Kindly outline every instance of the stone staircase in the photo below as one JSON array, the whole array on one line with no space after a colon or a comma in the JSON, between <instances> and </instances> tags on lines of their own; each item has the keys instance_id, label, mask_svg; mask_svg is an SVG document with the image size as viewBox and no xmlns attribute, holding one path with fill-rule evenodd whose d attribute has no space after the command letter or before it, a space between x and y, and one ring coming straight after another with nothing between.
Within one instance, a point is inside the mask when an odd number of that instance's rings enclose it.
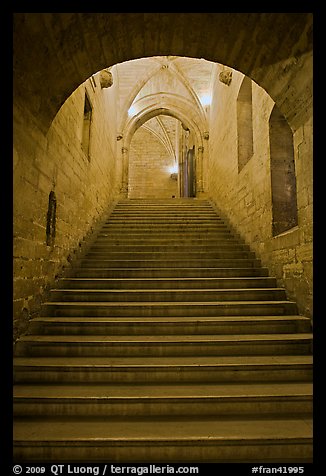
<instances>
[{"instance_id":1,"label":"stone staircase","mask_svg":"<svg viewBox=\"0 0 326 476\"><path fill-rule=\"evenodd\" d=\"M71 277L62 278L43 307L42 316L32 319L28 332L16 344L14 364L14 453L16 461L173 463L202 462L310 462L312 458L312 337L309 318L298 315L295 303L288 300L284 291L237 235L233 235L207 201L195 199L173 199L169 200L123 200L118 203L82 261Z\"/></svg>"}]
</instances>

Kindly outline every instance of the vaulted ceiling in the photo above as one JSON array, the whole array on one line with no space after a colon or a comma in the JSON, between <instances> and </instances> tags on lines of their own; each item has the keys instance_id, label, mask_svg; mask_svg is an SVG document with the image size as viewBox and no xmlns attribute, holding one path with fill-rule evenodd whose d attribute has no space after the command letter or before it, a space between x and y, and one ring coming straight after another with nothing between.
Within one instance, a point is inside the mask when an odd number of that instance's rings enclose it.
<instances>
[{"instance_id":1,"label":"vaulted ceiling","mask_svg":"<svg viewBox=\"0 0 326 476\"><path fill-rule=\"evenodd\" d=\"M112 74L119 87L119 103L117 108L119 132L123 133L135 116L144 117L149 108L153 111L157 105L159 111L163 100L169 105L170 111L174 117L169 117L161 115L147 119L142 126L152 133L163 143L171 156L174 152L176 119L179 119L178 112L179 107L196 113L202 124L206 124L208 111L205 103L210 98L214 79L223 66L206 60L174 56L157 56L134 60L118 64L111 68Z\"/></svg>"}]
</instances>

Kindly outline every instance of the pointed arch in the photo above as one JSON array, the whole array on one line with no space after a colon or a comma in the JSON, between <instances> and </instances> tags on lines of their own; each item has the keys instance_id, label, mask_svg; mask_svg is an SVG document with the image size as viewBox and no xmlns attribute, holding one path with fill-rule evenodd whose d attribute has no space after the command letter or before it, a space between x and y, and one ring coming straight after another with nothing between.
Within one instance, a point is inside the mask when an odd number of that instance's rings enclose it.
<instances>
[{"instance_id":1,"label":"pointed arch","mask_svg":"<svg viewBox=\"0 0 326 476\"><path fill-rule=\"evenodd\" d=\"M270 155L271 180L272 202L272 233L274 237L292 228L298 224L297 198L296 185L296 177L294 156L293 137L292 131L289 125L277 106L275 104L270 116L269 125Z\"/></svg>"},{"instance_id":2,"label":"pointed arch","mask_svg":"<svg viewBox=\"0 0 326 476\"><path fill-rule=\"evenodd\" d=\"M237 102L237 122L238 144L238 172L240 172L253 155L253 132L252 109L252 80L246 76L244 76L238 95Z\"/></svg>"}]
</instances>

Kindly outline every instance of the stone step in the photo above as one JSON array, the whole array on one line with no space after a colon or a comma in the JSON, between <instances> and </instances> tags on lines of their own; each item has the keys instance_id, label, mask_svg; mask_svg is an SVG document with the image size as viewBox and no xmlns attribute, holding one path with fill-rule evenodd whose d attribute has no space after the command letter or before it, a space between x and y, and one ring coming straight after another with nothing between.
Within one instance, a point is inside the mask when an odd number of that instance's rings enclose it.
<instances>
[{"instance_id":1,"label":"stone step","mask_svg":"<svg viewBox=\"0 0 326 476\"><path fill-rule=\"evenodd\" d=\"M114 224L111 221L110 224L102 226L99 231L101 233L116 233L116 234L129 232L134 234L143 233L154 233L159 234L163 231L169 235L176 237L183 234L190 235L195 234L200 235L208 233L213 237L214 235L220 236L232 234L230 229L226 224L212 223L202 224L202 225L195 223L188 223L172 224L166 221L162 221L162 223L143 223L139 220L129 224L129 221Z\"/></svg>"},{"instance_id":2,"label":"stone step","mask_svg":"<svg viewBox=\"0 0 326 476\"><path fill-rule=\"evenodd\" d=\"M237 233L233 232L207 201L194 199L132 200L126 199L118 203L76 267L70 270L48 294L39 316L31 319L27 332L15 345L14 372L15 457L18 461L81 462L200 462L310 462L312 458L312 337L310 320L297 314L297 304L286 299L286 294Z\"/></svg>"},{"instance_id":3,"label":"stone step","mask_svg":"<svg viewBox=\"0 0 326 476\"><path fill-rule=\"evenodd\" d=\"M225 225L223 219L212 212L210 214L204 213L206 214L201 213L195 214L191 212L187 213L177 213L175 212L155 214L143 213L120 213L114 212L110 215L109 219L104 222L103 226L108 226L111 224L126 224L128 223L133 224L137 223L162 224L172 224L170 225L179 224L218 224Z\"/></svg>"},{"instance_id":4,"label":"stone step","mask_svg":"<svg viewBox=\"0 0 326 476\"><path fill-rule=\"evenodd\" d=\"M286 333L303 332L307 333L311 331L310 319L302 316L254 316L200 317L167 317L143 318L134 316L130 319L126 318L66 317L40 317L31 319L27 334L64 335L128 335L175 335L186 334L190 335L199 334L214 334L218 335L235 333L236 334Z\"/></svg>"},{"instance_id":5,"label":"stone step","mask_svg":"<svg viewBox=\"0 0 326 476\"><path fill-rule=\"evenodd\" d=\"M82 417L97 416L114 416L127 417L164 416L168 417L177 416L210 416L214 417L229 415L235 416L246 415L273 415L302 414L312 412L312 384L299 382L288 383L279 382L275 383L212 384L122 385L85 384L65 385L15 385L13 391L13 408L14 416L37 416L41 417L54 416L78 416Z\"/></svg>"},{"instance_id":6,"label":"stone step","mask_svg":"<svg viewBox=\"0 0 326 476\"><path fill-rule=\"evenodd\" d=\"M169 261L174 260L184 260L188 261L197 260L208 260L210 261L218 259L255 259L255 253L253 252L242 250L221 250L211 251L203 249L199 251L192 250L188 251L157 250L155 251L138 251L130 249L126 251L122 251L112 247L110 251L88 251L85 256L85 259L90 260L130 260L147 261L160 260L165 259Z\"/></svg>"},{"instance_id":7,"label":"stone step","mask_svg":"<svg viewBox=\"0 0 326 476\"><path fill-rule=\"evenodd\" d=\"M308 355L277 355L273 356L223 356L159 357L68 357L15 357L13 364L15 383L68 383L77 382L81 384L90 383L121 383L125 384L156 383L184 383L265 382L311 382L313 371L312 357Z\"/></svg>"},{"instance_id":8,"label":"stone step","mask_svg":"<svg viewBox=\"0 0 326 476\"><path fill-rule=\"evenodd\" d=\"M179 316L183 316L187 317L192 316L208 316L265 315L292 315L297 314L297 308L295 302L285 301L253 301L203 302L199 301L195 302L156 302L88 302L84 301L80 302L46 302L42 305L41 316L55 316L60 317L68 316L107 317L131 317L136 315L142 317Z\"/></svg>"},{"instance_id":9,"label":"stone step","mask_svg":"<svg viewBox=\"0 0 326 476\"><path fill-rule=\"evenodd\" d=\"M106 233L101 236L99 234L92 244L101 245L122 244L130 245L131 244L163 246L175 246L179 247L186 246L211 246L216 247L226 245L241 245L246 246L249 248L240 237L239 235L227 232L219 233L186 233L186 232L178 234L172 233L164 233L164 236L160 233L153 233L147 234L138 232L136 233L124 234L114 233Z\"/></svg>"},{"instance_id":10,"label":"stone step","mask_svg":"<svg viewBox=\"0 0 326 476\"><path fill-rule=\"evenodd\" d=\"M180 244L174 244L169 242L159 243L138 244L133 242L118 242L110 241L110 243L95 243L88 248L89 253L98 253L119 252L135 252L133 253L142 252L158 252L166 254L168 252L181 253L210 253L228 251L242 251L246 252L250 251L249 246L238 243L229 241L220 243L214 242L209 245L204 245L197 242Z\"/></svg>"},{"instance_id":11,"label":"stone step","mask_svg":"<svg viewBox=\"0 0 326 476\"><path fill-rule=\"evenodd\" d=\"M119 336L93 336L35 335L22 336L16 344L15 356L50 356L83 357L87 356L120 357L197 356L273 355L277 354L288 355L304 355L310 353L312 348L312 334L297 333L299 334L284 334L224 335L216 336L212 335L142 336L133 335Z\"/></svg>"},{"instance_id":12,"label":"stone step","mask_svg":"<svg viewBox=\"0 0 326 476\"><path fill-rule=\"evenodd\" d=\"M198 278L215 278L238 277L264 277L268 276L268 269L264 267L252 267L216 268L212 267L200 268L181 267L177 268L169 267L163 268L156 267L130 268L126 267L110 268L98 268L83 265L83 267L78 267L74 268L74 277L95 278L156 278Z\"/></svg>"},{"instance_id":13,"label":"stone step","mask_svg":"<svg viewBox=\"0 0 326 476\"><path fill-rule=\"evenodd\" d=\"M116 206L114 210L113 209L108 217L108 221L111 216L137 215L144 216L152 216L156 217L165 216L172 216L174 215L182 217L184 216L195 217L205 217L205 216L217 218L221 218L219 214L214 211L210 206L203 206L191 207L187 206L181 207L163 206L158 207L152 206L134 206L130 207L122 206Z\"/></svg>"},{"instance_id":14,"label":"stone step","mask_svg":"<svg viewBox=\"0 0 326 476\"><path fill-rule=\"evenodd\" d=\"M129 221L118 223L110 222L110 224L102 226L101 233L105 233L114 232L118 233L135 232L141 232L145 233L150 232L154 232L158 233L163 232L175 233L176 234L185 232L188 233L196 232L203 233L209 232L216 233L230 233L228 226L224 224L214 223L210 221L206 224L188 223L171 223L167 222L157 223L144 223L139 220L134 223L130 223Z\"/></svg>"},{"instance_id":15,"label":"stone step","mask_svg":"<svg viewBox=\"0 0 326 476\"><path fill-rule=\"evenodd\" d=\"M210 200L206 198L190 197L180 197L176 198L122 198L117 202L117 206L122 205L128 205L132 206L136 204L142 205L145 204L150 204L158 207L162 204L169 204L179 206L183 204L191 206L206 205L210 206Z\"/></svg>"},{"instance_id":16,"label":"stone step","mask_svg":"<svg viewBox=\"0 0 326 476\"><path fill-rule=\"evenodd\" d=\"M184 200L183 202L179 199L172 199L175 201L157 199L149 201L145 200L134 201L134 199L129 199L125 201L120 201L115 205L115 210L120 209L138 209L143 210L152 209L156 211L166 208L167 209L174 209L179 210L188 209L192 210L201 209L205 209L212 210L212 207L209 201L202 201L200 200L191 202Z\"/></svg>"},{"instance_id":17,"label":"stone step","mask_svg":"<svg viewBox=\"0 0 326 476\"><path fill-rule=\"evenodd\" d=\"M163 268L165 267L170 268L186 268L184 267L193 268L229 268L258 267L262 264L259 259L249 258L225 258L207 259L203 258L187 259L163 259L163 255L161 259L150 259L146 260L138 259L104 259L84 258L80 265L81 267L100 268L150 268L154 267Z\"/></svg>"},{"instance_id":18,"label":"stone step","mask_svg":"<svg viewBox=\"0 0 326 476\"><path fill-rule=\"evenodd\" d=\"M272 277L243 277L238 278L234 277L226 278L171 278L129 278L62 278L58 282L59 288L72 289L100 289L111 290L115 289L119 290L123 289L128 290L161 289L159 290L172 289L176 290L181 289L230 289L272 288L276 287L276 279Z\"/></svg>"},{"instance_id":19,"label":"stone step","mask_svg":"<svg viewBox=\"0 0 326 476\"><path fill-rule=\"evenodd\" d=\"M175 211L177 210L154 212L156 211L134 211L126 210L122 211L116 210L111 213L110 217L103 223L109 224L112 221L120 220L127 221L132 221L140 219L140 220L167 221L165 220L180 221L205 221L210 220L223 222L223 219L219 216L213 211L198 211L196 212L191 210L187 211Z\"/></svg>"},{"instance_id":20,"label":"stone step","mask_svg":"<svg viewBox=\"0 0 326 476\"><path fill-rule=\"evenodd\" d=\"M125 211L131 211L138 210L142 212L151 211L158 213L161 211L166 211L175 210L176 212L189 211L195 212L198 211L212 211L212 206L208 203L187 204L187 203L182 204L172 203L165 203L130 203L126 204L122 203L118 203L115 207L114 211L120 210Z\"/></svg>"},{"instance_id":21,"label":"stone step","mask_svg":"<svg viewBox=\"0 0 326 476\"><path fill-rule=\"evenodd\" d=\"M135 217L133 216L161 218L162 217L176 217L181 218L185 217L194 218L205 218L222 219L222 217L209 207L164 207L162 206L157 208L148 206L149 207L126 207L116 206L114 210L110 214L107 219L108 222L111 218L128 216Z\"/></svg>"},{"instance_id":22,"label":"stone step","mask_svg":"<svg viewBox=\"0 0 326 476\"><path fill-rule=\"evenodd\" d=\"M178 232L180 228L182 233L185 228L189 231L207 231L224 232L229 229L227 225L219 220L215 220L210 219L204 220L192 220L188 219L180 220L168 219L168 218L160 220L138 218L136 219L112 219L107 224L103 224L100 230L104 232L108 230L120 229L122 233L127 229L134 231L143 229L148 230L163 230L171 232Z\"/></svg>"},{"instance_id":23,"label":"stone step","mask_svg":"<svg viewBox=\"0 0 326 476\"><path fill-rule=\"evenodd\" d=\"M49 301L55 302L60 301L66 302L70 301L75 302L85 301L90 302L160 302L176 302L217 301L257 301L261 300L266 301L277 301L286 299L286 294L284 288L257 288L247 289L243 288L235 289L155 289L69 289L58 288L60 289L52 289L49 294Z\"/></svg>"},{"instance_id":24,"label":"stone step","mask_svg":"<svg viewBox=\"0 0 326 476\"><path fill-rule=\"evenodd\" d=\"M219 243L223 241L235 241L239 242L240 238L240 234L232 233L228 229L220 231L207 231L196 228L192 230L186 229L177 231L148 229L141 228L138 230L112 230L100 231L97 236L96 243L104 243L112 241L131 241L144 243L153 241L164 244L175 242L179 243L192 242L194 241L198 243L206 242L207 243L213 241Z\"/></svg>"},{"instance_id":25,"label":"stone step","mask_svg":"<svg viewBox=\"0 0 326 476\"><path fill-rule=\"evenodd\" d=\"M156 213L167 210L175 210L176 212L187 211L195 212L198 211L212 211L212 206L208 203L198 203L194 204L184 203L155 203L121 203L120 202L115 205L114 211L122 210L123 211L129 211L138 210L142 212L145 212L150 210Z\"/></svg>"},{"instance_id":26,"label":"stone step","mask_svg":"<svg viewBox=\"0 0 326 476\"><path fill-rule=\"evenodd\" d=\"M308 416L298 419L281 417L275 418L251 418L245 419L204 417L200 418L177 418L127 419L103 417L89 419L69 418L65 417L44 419L28 418L17 420L14 432L14 458L19 461L76 462L81 461L90 462L135 462L144 461L164 464L169 463L185 463L202 461L209 462L251 462L255 464L268 461L291 461L295 463L312 460L312 421Z\"/></svg>"},{"instance_id":27,"label":"stone step","mask_svg":"<svg viewBox=\"0 0 326 476\"><path fill-rule=\"evenodd\" d=\"M141 207L148 206L152 206L156 209L163 205L163 206L170 205L180 208L183 206L188 206L192 208L204 206L211 207L210 201L206 199L190 198L180 198L162 199L158 198L152 199L132 199L128 198L117 201L116 208L123 206L132 207L136 205Z\"/></svg>"},{"instance_id":28,"label":"stone step","mask_svg":"<svg viewBox=\"0 0 326 476\"><path fill-rule=\"evenodd\" d=\"M250 250L250 248L240 237L236 237L228 232L219 234L213 233L202 233L201 236L199 231L192 233L167 233L162 234L161 232L155 233L132 232L127 233L100 233L90 246L109 247L115 244L119 245L130 246L137 245L143 247L145 251L151 247L164 250L166 248L178 251L192 249L199 251L203 249L212 250L217 250L223 248L227 248L236 249L241 247L241 249Z\"/></svg>"},{"instance_id":29,"label":"stone step","mask_svg":"<svg viewBox=\"0 0 326 476\"><path fill-rule=\"evenodd\" d=\"M104 221L102 226L105 228L121 225L123 227L127 225L133 226L138 225L153 226L176 227L183 226L214 227L212 226L221 227L227 227L226 222L216 215L209 216L209 217L189 215L188 216L182 215L176 215L174 212L169 215L148 215L146 214L133 216L131 215L121 214L120 216L116 216L111 215L108 220Z\"/></svg>"}]
</instances>

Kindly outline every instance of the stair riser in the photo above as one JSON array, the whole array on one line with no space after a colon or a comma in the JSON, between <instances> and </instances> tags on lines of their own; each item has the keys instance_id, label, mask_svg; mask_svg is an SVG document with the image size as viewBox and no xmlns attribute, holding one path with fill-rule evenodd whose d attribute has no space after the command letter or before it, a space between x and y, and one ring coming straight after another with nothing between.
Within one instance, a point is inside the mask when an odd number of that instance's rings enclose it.
<instances>
[{"instance_id":1,"label":"stair riser","mask_svg":"<svg viewBox=\"0 0 326 476\"><path fill-rule=\"evenodd\" d=\"M166 417L177 416L186 416L193 417L193 415L204 416L240 416L267 415L306 414L312 412L312 397L294 397L286 396L281 398L275 397L242 397L216 398L212 397L202 398L197 397L187 398L144 398L110 399L82 398L78 399L70 398L69 400L60 398L15 398L13 408L14 416L37 416L41 417L56 416L78 416L82 417L93 416L142 417L153 416L162 416Z\"/></svg>"},{"instance_id":2,"label":"stair riser","mask_svg":"<svg viewBox=\"0 0 326 476\"><path fill-rule=\"evenodd\" d=\"M132 268L93 268L84 266L84 268L75 268L74 273L74 277L99 278L170 278L215 278L238 277L264 277L268 276L268 270L265 268L254 267L232 268L176 268Z\"/></svg>"},{"instance_id":3,"label":"stair riser","mask_svg":"<svg viewBox=\"0 0 326 476\"><path fill-rule=\"evenodd\" d=\"M224 220L213 212L196 212L192 213L191 211L178 212L170 211L163 212L163 211L156 213L152 211L144 212L131 211L125 212L120 211L112 213L109 219L103 224L108 225L111 223L121 223L141 221L153 223L171 223L171 224L188 222L195 223L218 223L225 224Z\"/></svg>"},{"instance_id":4,"label":"stair riser","mask_svg":"<svg viewBox=\"0 0 326 476\"><path fill-rule=\"evenodd\" d=\"M177 214L181 215L188 214L191 216L196 215L200 216L203 215L210 215L212 214L219 217L220 215L215 212L210 205L200 206L189 206L177 205L179 206L159 205L158 206L152 205L143 206L145 205L135 206L116 206L112 212L109 218L113 215L117 215L119 214L123 215L128 214L138 214L143 216L152 215L156 216L170 214L170 215Z\"/></svg>"},{"instance_id":5,"label":"stair riser","mask_svg":"<svg viewBox=\"0 0 326 476\"><path fill-rule=\"evenodd\" d=\"M256 278L228 279L224 278L218 279L176 279L145 279L141 280L123 279L119 280L115 279L86 279L81 280L75 279L67 279L61 279L58 283L58 287L68 289L105 289L110 290L131 289L135 290L152 289L176 289L236 289L247 288L245 289L256 288L271 288L276 287L276 279L272 278Z\"/></svg>"},{"instance_id":6,"label":"stair riser","mask_svg":"<svg viewBox=\"0 0 326 476\"><path fill-rule=\"evenodd\" d=\"M127 322L126 324L114 322L110 323L93 323L81 322L80 324L70 323L36 323L32 321L30 325L28 334L49 335L186 335L184 334L193 335L203 334L207 335L244 334L294 333L298 331L299 324L291 323L282 323L276 324L272 322L266 323L262 322L258 323L254 322L245 324L235 322L231 324L205 323L182 323L184 322L170 324L158 323L147 324L143 323L138 323L136 317L133 322ZM305 325L300 324L300 332L310 332L310 327L308 321Z\"/></svg>"},{"instance_id":7,"label":"stair riser","mask_svg":"<svg viewBox=\"0 0 326 476\"><path fill-rule=\"evenodd\" d=\"M192 230L196 230L198 227L201 231L210 230L228 230L230 227L220 220L202 220L188 219L176 220L172 219L168 220L148 220L139 218L136 220L111 220L105 224L103 224L102 231L106 230L117 229L122 231L126 229L133 229L133 228L141 230L143 228L150 229L177 230L181 229L182 230L186 228Z\"/></svg>"},{"instance_id":8,"label":"stair riser","mask_svg":"<svg viewBox=\"0 0 326 476\"><path fill-rule=\"evenodd\" d=\"M107 245L103 244L103 245L94 244L89 250L89 254L102 254L122 252L125 253L165 253L177 253L178 255L181 253L208 253L235 252L249 252L249 247L239 244L227 242L225 243L209 245L199 244L195 242L190 245L171 245L170 243L166 244L146 245L141 245L133 243L128 245L113 244Z\"/></svg>"},{"instance_id":9,"label":"stair riser","mask_svg":"<svg viewBox=\"0 0 326 476\"><path fill-rule=\"evenodd\" d=\"M207 220L207 222L186 221L172 222L169 219L160 221L146 221L139 219L140 220L112 221L106 225L102 226L100 233L107 233L114 232L123 234L127 231L138 233L139 232L154 232L158 233L164 231L173 234L181 234L184 232L190 233L195 232L204 233L202 232L225 233L230 233L230 228L225 224L219 221L213 222L211 220Z\"/></svg>"},{"instance_id":10,"label":"stair riser","mask_svg":"<svg viewBox=\"0 0 326 476\"><path fill-rule=\"evenodd\" d=\"M120 201L115 206L114 210L119 210L121 209L128 210L128 209L132 210L136 209L145 210L152 208L155 210L159 210L164 208L169 209L181 210L184 209L197 209L201 210L205 209L212 210L211 204L209 200L182 198L166 199L156 199L156 198L152 200L148 199L132 199L128 198L128 199Z\"/></svg>"},{"instance_id":11,"label":"stair riser","mask_svg":"<svg viewBox=\"0 0 326 476\"><path fill-rule=\"evenodd\" d=\"M268 278L268 272L240 236L232 231L206 200L187 199L147 200L120 201L92 243L85 242L85 252L77 267L67 270L65 276L87 279L60 279L41 308L42 317L32 319L27 331L15 345L14 374L15 460L32 462L144 462L148 463L251 462L255 465L270 462L312 462L311 416L312 412L311 382L313 374L311 329L309 320L297 315L297 306L286 299L286 291L277 287L276 280Z\"/></svg>"},{"instance_id":12,"label":"stair riser","mask_svg":"<svg viewBox=\"0 0 326 476\"><path fill-rule=\"evenodd\" d=\"M312 365L267 366L227 366L218 368L214 366L184 366L164 367L159 368L143 366L138 367L125 367L119 368L118 366L105 368L93 367L74 367L70 365L64 368L52 366L35 368L24 366L14 367L14 383L21 383L93 383L124 383L128 384L153 383L199 383L264 382L310 382L313 374Z\"/></svg>"},{"instance_id":13,"label":"stair riser","mask_svg":"<svg viewBox=\"0 0 326 476\"><path fill-rule=\"evenodd\" d=\"M253 259L213 259L209 260L201 259L170 260L161 258L161 260L155 259L146 261L134 259L132 260L115 259L110 260L106 259L84 259L81 264L80 267L101 268L111 268L109 267L118 268L154 268L152 267L163 268L165 267L170 268L211 268L227 268L250 267L260 267L260 261Z\"/></svg>"},{"instance_id":14,"label":"stair riser","mask_svg":"<svg viewBox=\"0 0 326 476\"><path fill-rule=\"evenodd\" d=\"M238 234L233 234L229 231L217 230L206 230L195 228L191 231L187 226L182 230L170 231L172 230L145 229L142 227L138 230L112 230L104 232L103 231L99 233L96 239L96 243L105 242L106 238L113 240L120 240L137 241L162 240L162 243L166 242L175 241L182 243L180 240L186 241L191 240L204 240L211 241L237 240L240 238Z\"/></svg>"},{"instance_id":15,"label":"stair riser","mask_svg":"<svg viewBox=\"0 0 326 476\"><path fill-rule=\"evenodd\" d=\"M243 301L277 301L286 299L286 295L284 290L263 289L243 290L201 290L195 289L184 291L171 290L161 291L157 291L153 290L148 292L143 290L138 290L135 292L118 290L111 292L106 290L89 292L85 290L68 290L64 291L59 289L50 291L49 301L74 302L135 302L184 302Z\"/></svg>"},{"instance_id":16,"label":"stair riser","mask_svg":"<svg viewBox=\"0 0 326 476\"><path fill-rule=\"evenodd\" d=\"M140 317L160 317L164 316L177 317L182 316L186 317L191 316L243 316L250 315L257 316L262 315L293 315L297 314L296 306L292 303L288 302L276 303L254 303L256 304L249 303L237 304L225 303L218 305L214 303L208 303L204 306L202 303L194 304L182 304L178 305L172 304L166 304L165 306L158 304L154 306L150 304L146 305L137 304L125 306L123 304L114 306L109 304L88 304L82 305L77 303L51 304L45 304L42 309L42 316L65 316L106 317L132 317L136 315Z\"/></svg>"},{"instance_id":17,"label":"stair riser","mask_svg":"<svg viewBox=\"0 0 326 476\"><path fill-rule=\"evenodd\" d=\"M71 342L67 343L52 343L18 342L16 346L16 356L43 357L151 357L194 356L223 356L256 355L305 355L311 352L311 342L307 340L293 342L284 340L284 342L266 342L260 343L253 341L247 343L237 342L233 343L209 342L202 343L194 342L167 343L155 342L150 344L146 342L140 343L109 343L105 342L87 343L86 342L78 343Z\"/></svg>"},{"instance_id":18,"label":"stair riser","mask_svg":"<svg viewBox=\"0 0 326 476\"><path fill-rule=\"evenodd\" d=\"M84 256L88 260L166 260L183 260L187 261L198 260L235 259L254 259L256 255L252 252L244 251L229 250L213 251L214 252L205 251L195 252L197 251L186 252L182 251L178 252L166 251L140 252L132 251L126 251L126 252L113 249L111 251L105 252L89 252Z\"/></svg>"},{"instance_id":19,"label":"stair riser","mask_svg":"<svg viewBox=\"0 0 326 476\"><path fill-rule=\"evenodd\" d=\"M138 209L142 212L144 212L152 208L157 213L163 208L176 210L177 211L190 209L199 210L205 210L208 212L212 212L212 208L210 203L208 201L204 203L202 202L203 201L191 204L185 202L183 203L160 203L159 199L155 203L139 204L130 203L131 198L127 200L130 200L123 204L120 200L116 205L112 213L116 213L120 211L126 212L131 211Z\"/></svg>"},{"instance_id":20,"label":"stair riser","mask_svg":"<svg viewBox=\"0 0 326 476\"><path fill-rule=\"evenodd\" d=\"M146 215L148 214L139 215L121 214L120 216L112 215L108 221L103 224L103 227L106 227L118 225L136 225L143 224L151 226L153 225L166 226L190 225L199 226L211 226L215 225L222 226L227 226L222 219L213 214L209 216L191 215L190 212L187 217L185 214L172 214L160 215Z\"/></svg>"},{"instance_id":21,"label":"stair riser","mask_svg":"<svg viewBox=\"0 0 326 476\"><path fill-rule=\"evenodd\" d=\"M311 462L312 456L312 447L310 439L297 440L279 439L277 444L273 441L271 450L271 442L265 443L256 439L250 446L240 440L205 441L201 442L196 439L188 444L182 441L173 443L165 442L146 442L142 440L137 443L133 442L112 441L102 444L97 440L89 442L74 441L60 442L58 446L44 442L40 442L36 445L26 444L16 444L14 451L14 460L19 461L25 461L69 462L76 461L89 463L96 462L115 462L120 463L133 462L160 463L166 465L167 460L170 463L209 462L215 463L228 462L249 462L253 464L264 463L271 457L274 461L291 462L296 463L304 461Z\"/></svg>"},{"instance_id":22,"label":"stair riser","mask_svg":"<svg viewBox=\"0 0 326 476\"><path fill-rule=\"evenodd\" d=\"M175 247L179 248L186 247L212 247L217 248L225 246L241 246L250 249L240 239L229 234L222 236L213 234L204 234L200 237L191 234L187 235L184 233L178 236L165 234L123 234L125 235L109 233L98 237L91 245L100 248L105 248L112 249L113 246L124 246L128 247L139 246L147 247L150 246L170 248Z\"/></svg>"}]
</instances>

